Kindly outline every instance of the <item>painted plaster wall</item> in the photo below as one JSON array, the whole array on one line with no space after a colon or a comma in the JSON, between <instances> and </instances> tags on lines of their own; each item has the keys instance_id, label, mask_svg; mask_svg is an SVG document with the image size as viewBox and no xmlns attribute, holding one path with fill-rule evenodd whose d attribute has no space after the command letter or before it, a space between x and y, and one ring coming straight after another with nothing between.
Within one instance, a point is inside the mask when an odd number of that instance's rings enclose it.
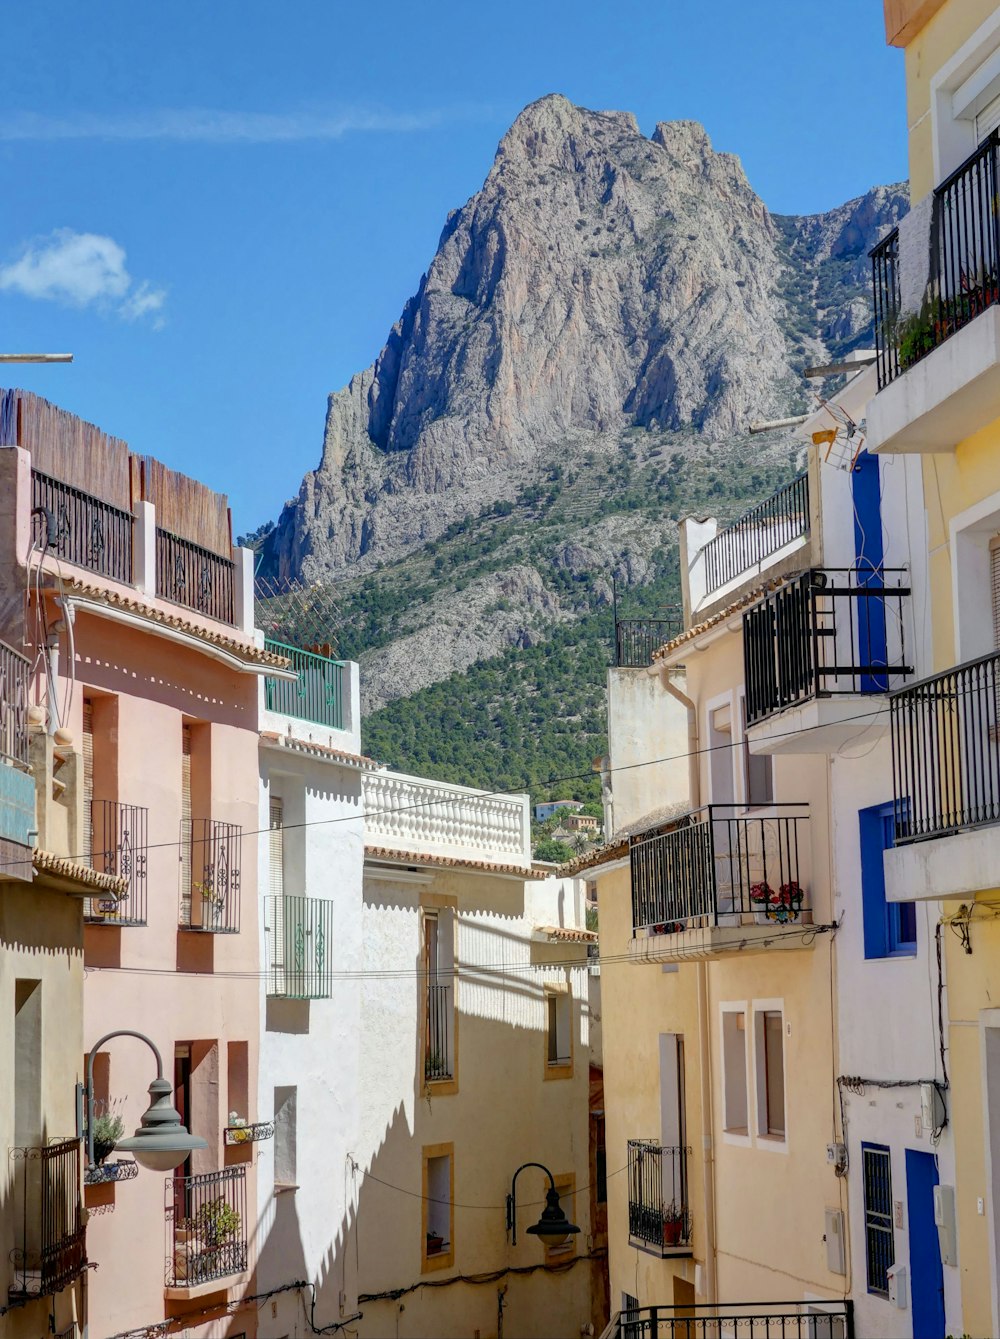
<instances>
[{"instance_id":1,"label":"painted plaster wall","mask_svg":"<svg viewBox=\"0 0 1000 1339\"><path fill-rule=\"evenodd\" d=\"M86 926L85 1047L111 1029L133 1027L147 1033L160 1050L168 1077L172 1078L175 1044L190 1043L199 1074L197 1102L191 1124L210 1146L192 1156L192 1172L201 1173L246 1161L248 1212L255 1204L255 1168L243 1149L223 1149L223 1129L228 1111L246 1100L228 1089L229 1042L246 1047L248 1081L255 1092L260 1024L256 875L258 808L257 784L256 681L149 634L82 614L76 619L76 678L69 723L75 741L81 739L83 690L117 698L114 733L100 734L101 712L95 711L95 796L149 807L147 925L134 927ZM143 1169L133 1182L87 1188L89 1255L99 1266L90 1281L90 1336L95 1339L205 1303L164 1302L164 1264L169 1251L164 1213L166 1176ZM195 720L204 757L204 791L212 797L194 814L239 824L242 828L239 934L216 935L179 930L182 721ZM152 1056L140 1042L122 1038L110 1043L106 1088L122 1105L126 1131L134 1128L148 1101L146 1089L154 1073ZM98 757L110 759L104 774L113 793L100 794ZM226 1324L206 1325L200 1332L209 1338L226 1332Z\"/></svg>"},{"instance_id":2,"label":"painted plaster wall","mask_svg":"<svg viewBox=\"0 0 1000 1339\"><path fill-rule=\"evenodd\" d=\"M655 671L611 668L608 672L608 701L609 747L612 764L613 818L615 832L687 793L689 765L686 756L689 750L687 713L678 701L665 693Z\"/></svg>"},{"instance_id":3,"label":"painted plaster wall","mask_svg":"<svg viewBox=\"0 0 1000 1339\"><path fill-rule=\"evenodd\" d=\"M72 896L44 890L30 884L4 883L0 885L0 1073L8 1080L0 1083L0 1149L4 1153L0 1189L0 1294L6 1304L8 1287L13 1283L12 1253L22 1237L14 1213L14 1179L23 1165L12 1160L8 1152L18 1144L15 1117L15 1091L11 1078L19 1073L14 1058L16 985L19 980L38 980L41 994L41 1066L39 1092L42 1127L34 1133L35 1144L75 1135L75 1082L80 1079L83 1042L83 943L81 902ZM36 1339L48 1330L49 1300L45 1299L0 1318L0 1334L5 1339ZM63 1324L82 1315L78 1285L60 1294L56 1313Z\"/></svg>"},{"instance_id":4,"label":"painted plaster wall","mask_svg":"<svg viewBox=\"0 0 1000 1339\"><path fill-rule=\"evenodd\" d=\"M331 984L329 997L306 1000L267 998L267 980L261 982L262 1037L256 1119L269 1120L275 1115L275 1089L295 1088L295 1189L276 1185L276 1139L256 1144L260 1253L256 1285L263 1292L300 1279L316 1283L316 1325L327 1325L355 1310L340 1306L354 1209L348 1166L360 1123L361 1006L362 982L356 974L362 960L362 865L361 776L357 768L262 746L259 828L268 829L270 798L282 798L284 813L284 894L333 901L335 936L327 949L338 976ZM306 1333L301 1295L293 1291L275 1298L265 1306L272 1331L290 1335ZM269 885L270 855L266 836L259 843L260 916Z\"/></svg>"},{"instance_id":5,"label":"painted plaster wall","mask_svg":"<svg viewBox=\"0 0 1000 1339\"><path fill-rule=\"evenodd\" d=\"M530 942L534 925L583 925L582 890L555 880L532 884L479 873L383 871L366 868L362 935L364 972L360 1090L361 1123L348 1169L357 1218L347 1256L346 1289L350 1298L468 1273L542 1264L543 1248L524 1230L538 1213L545 1185L542 1173L525 1172L519 1180L518 1246L506 1243L504 1206L513 1173L523 1162L541 1161L557 1176L573 1173L579 1192L566 1208L584 1231L574 1240L585 1254L589 1219L587 974L583 949ZM590 1320L589 1265L582 1262L564 1273L513 1275L482 1285L419 1289L396 1301L361 1302L360 1336L495 1333L499 1290L504 1289L505 1332L527 1336L576 1336ZM423 1083L423 1001L421 979L421 904L454 905L457 922L457 1090L441 1097ZM454 1268L422 1274L422 1148L445 1143L454 1147ZM544 983L572 988L573 1064L571 1077L547 1079ZM579 966L543 966L573 960Z\"/></svg>"}]
</instances>

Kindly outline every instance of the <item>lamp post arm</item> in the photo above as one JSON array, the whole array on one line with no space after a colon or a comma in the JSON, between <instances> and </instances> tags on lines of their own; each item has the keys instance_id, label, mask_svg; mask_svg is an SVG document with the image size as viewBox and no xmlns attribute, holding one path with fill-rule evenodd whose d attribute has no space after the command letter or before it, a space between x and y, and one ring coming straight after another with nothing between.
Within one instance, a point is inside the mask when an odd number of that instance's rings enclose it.
<instances>
[{"instance_id":1,"label":"lamp post arm","mask_svg":"<svg viewBox=\"0 0 1000 1339\"><path fill-rule=\"evenodd\" d=\"M507 1198L507 1206L508 1226L512 1234L512 1244L517 1245L516 1226L516 1181L521 1172L529 1168L536 1168L543 1171L549 1179L551 1190L556 1191L554 1177L550 1170L542 1164L535 1162L528 1162L519 1167L512 1178L511 1190Z\"/></svg>"},{"instance_id":2,"label":"lamp post arm","mask_svg":"<svg viewBox=\"0 0 1000 1339\"><path fill-rule=\"evenodd\" d=\"M94 1166L94 1120L93 1072L95 1058L99 1051L108 1041L117 1037L128 1036L141 1040L151 1049L155 1057L157 1066L157 1079L163 1079L163 1064L161 1054L156 1046L149 1037L138 1031L123 1029L109 1032L99 1039L90 1050L87 1059L86 1084L87 1134L87 1146L88 1166Z\"/></svg>"}]
</instances>

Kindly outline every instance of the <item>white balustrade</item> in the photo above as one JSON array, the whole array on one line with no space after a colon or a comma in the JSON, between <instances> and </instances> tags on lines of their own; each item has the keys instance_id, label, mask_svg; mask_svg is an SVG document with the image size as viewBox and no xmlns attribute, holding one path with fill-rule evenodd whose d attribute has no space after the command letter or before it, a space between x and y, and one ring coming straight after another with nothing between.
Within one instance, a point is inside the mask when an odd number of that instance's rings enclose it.
<instances>
[{"instance_id":1,"label":"white balustrade","mask_svg":"<svg viewBox=\"0 0 1000 1339\"><path fill-rule=\"evenodd\" d=\"M529 796L525 795L485 795L473 789L387 771L364 774L365 843L415 853L439 854L500 864L530 865L530 835Z\"/></svg>"}]
</instances>

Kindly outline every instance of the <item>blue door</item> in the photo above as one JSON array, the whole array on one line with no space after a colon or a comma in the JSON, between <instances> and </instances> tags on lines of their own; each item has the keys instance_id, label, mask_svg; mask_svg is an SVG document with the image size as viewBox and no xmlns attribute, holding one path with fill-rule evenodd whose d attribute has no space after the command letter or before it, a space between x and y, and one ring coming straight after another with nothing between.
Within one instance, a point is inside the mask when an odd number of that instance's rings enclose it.
<instances>
[{"instance_id":1,"label":"blue door","mask_svg":"<svg viewBox=\"0 0 1000 1339\"><path fill-rule=\"evenodd\" d=\"M854 509L855 555L856 581L859 589L880 592L884 586L882 525L879 462L877 457L862 449L857 458L851 474L852 497ZM888 665L885 603L882 594L857 596L857 663L866 668L860 679L861 693L888 691L888 675L880 670Z\"/></svg>"},{"instance_id":2,"label":"blue door","mask_svg":"<svg viewBox=\"0 0 1000 1339\"><path fill-rule=\"evenodd\" d=\"M934 1220L933 1188L939 1183L935 1155L907 1148L905 1155L908 1209L909 1249L909 1268L912 1303L912 1322L914 1339L945 1339L945 1317L943 1287L943 1274L937 1229Z\"/></svg>"}]
</instances>

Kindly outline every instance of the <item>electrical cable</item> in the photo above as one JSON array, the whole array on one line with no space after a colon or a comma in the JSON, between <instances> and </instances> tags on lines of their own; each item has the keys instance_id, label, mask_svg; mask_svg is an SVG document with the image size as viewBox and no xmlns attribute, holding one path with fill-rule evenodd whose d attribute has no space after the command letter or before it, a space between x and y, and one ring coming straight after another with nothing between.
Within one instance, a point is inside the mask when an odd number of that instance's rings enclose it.
<instances>
[{"instance_id":1,"label":"electrical cable","mask_svg":"<svg viewBox=\"0 0 1000 1339\"><path fill-rule=\"evenodd\" d=\"M491 1284L510 1276L531 1274L536 1272L565 1273L573 1269L578 1263L606 1259L607 1249L600 1248L584 1254L579 1253L563 1262L552 1264L543 1263L526 1266L508 1266L501 1269L470 1275L460 1274L440 1279L423 1280L407 1286L371 1294L358 1294L358 1304L389 1300L394 1301L420 1289L449 1287L457 1283L476 1285Z\"/></svg>"}]
</instances>

